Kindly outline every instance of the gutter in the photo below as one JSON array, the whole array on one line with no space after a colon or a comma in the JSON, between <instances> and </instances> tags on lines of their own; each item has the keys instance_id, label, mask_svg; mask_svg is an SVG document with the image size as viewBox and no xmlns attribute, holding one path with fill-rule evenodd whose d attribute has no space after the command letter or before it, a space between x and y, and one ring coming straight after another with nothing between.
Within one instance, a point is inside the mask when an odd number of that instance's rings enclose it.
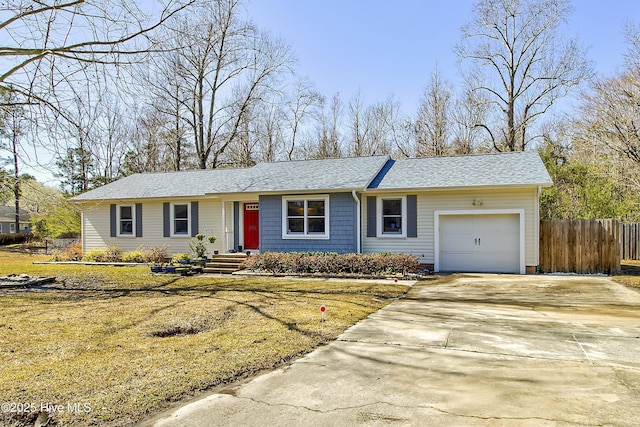
<instances>
[{"instance_id":1,"label":"gutter","mask_svg":"<svg viewBox=\"0 0 640 427\"><path fill-rule=\"evenodd\" d=\"M361 218L362 214L361 209L361 202L357 195L356 190L353 188L351 193L353 198L356 203L356 208L357 212L356 217L356 231L357 235L356 246L356 253L361 254Z\"/></svg>"}]
</instances>

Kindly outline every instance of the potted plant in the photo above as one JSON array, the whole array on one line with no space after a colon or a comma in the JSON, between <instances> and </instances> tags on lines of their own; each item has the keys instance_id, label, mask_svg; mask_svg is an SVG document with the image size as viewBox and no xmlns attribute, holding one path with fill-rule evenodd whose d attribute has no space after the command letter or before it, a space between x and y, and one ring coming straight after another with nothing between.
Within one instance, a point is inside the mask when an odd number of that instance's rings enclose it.
<instances>
[{"instance_id":1,"label":"potted plant","mask_svg":"<svg viewBox=\"0 0 640 427\"><path fill-rule=\"evenodd\" d=\"M175 268L175 272L180 274L182 276L188 276L190 272L191 269L190 266L181 266Z\"/></svg>"},{"instance_id":2,"label":"potted plant","mask_svg":"<svg viewBox=\"0 0 640 427\"><path fill-rule=\"evenodd\" d=\"M204 241L205 235L198 233L191 242L189 246L190 249L195 256L196 260L198 258L203 259L207 250Z\"/></svg>"},{"instance_id":3,"label":"potted plant","mask_svg":"<svg viewBox=\"0 0 640 427\"><path fill-rule=\"evenodd\" d=\"M172 260L173 263L183 264L186 265L190 263L191 259L190 255L187 253L178 253L173 255Z\"/></svg>"},{"instance_id":4,"label":"potted plant","mask_svg":"<svg viewBox=\"0 0 640 427\"><path fill-rule=\"evenodd\" d=\"M213 245L217 239L217 237L213 235L211 236L209 236L208 239L209 243ZM218 250L214 250L213 253L215 255L219 254L218 253Z\"/></svg>"}]
</instances>

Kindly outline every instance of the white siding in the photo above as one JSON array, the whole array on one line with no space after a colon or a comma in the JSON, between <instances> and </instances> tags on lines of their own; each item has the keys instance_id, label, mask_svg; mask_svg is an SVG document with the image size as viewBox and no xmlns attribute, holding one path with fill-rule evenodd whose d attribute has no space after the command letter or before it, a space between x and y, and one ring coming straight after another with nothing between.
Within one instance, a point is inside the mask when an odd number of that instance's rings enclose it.
<instances>
[{"instance_id":1,"label":"white siding","mask_svg":"<svg viewBox=\"0 0 640 427\"><path fill-rule=\"evenodd\" d=\"M524 209L525 215L525 265L530 266L538 266L538 237L539 229L537 188L531 188L527 189L468 191L453 191L392 193L382 193L368 192L364 194L362 206L363 217L363 253L390 252L399 252L417 255L422 263L433 264L435 260L434 247L434 211L467 211L472 210L480 213L484 210L517 209ZM388 238L366 237L367 223L367 196L400 196L409 194L417 194L418 238ZM472 206L474 199L482 200L482 206Z\"/></svg>"},{"instance_id":2,"label":"white siding","mask_svg":"<svg viewBox=\"0 0 640 427\"><path fill-rule=\"evenodd\" d=\"M169 245L168 254L183 252L189 252L189 244L192 238L175 238L163 237L163 201L142 201L143 237L132 238L110 237L110 203L106 202L95 204L83 203L82 227L83 233L83 248L85 252L96 249L103 249L109 246L120 246L126 251L131 251L142 247L161 246L165 244ZM223 232L221 220L222 214L221 200L216 199L199 200L199 232L208 236L213 234L218 237L214 245L207 243L207 247L216 250L222 250L222 238Z\"/></svg>"}]
</instances>

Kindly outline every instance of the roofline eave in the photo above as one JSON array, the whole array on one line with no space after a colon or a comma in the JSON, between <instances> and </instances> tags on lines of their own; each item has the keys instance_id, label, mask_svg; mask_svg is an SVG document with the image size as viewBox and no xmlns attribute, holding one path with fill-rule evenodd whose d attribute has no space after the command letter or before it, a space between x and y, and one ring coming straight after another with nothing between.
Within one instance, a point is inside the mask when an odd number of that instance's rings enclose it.
<instances>
[{"instance_id":1,"label":"roofline eave","mask_svg":"<svg viewBox=\"0 0 640 427\"><path fill-rule=\"evenodd\" d=\"M517 184L491 185L483 185L475 186L471 185L463 186L451 186L429 187L406 187L384 188L370 188L366 190L369 192L396 192L418 191L422 192L435 191L454 191L477 190L489 190L512 189L537 188L540 187L552 187L554 183L550 183Z\"/></svg>"}]
</instances>

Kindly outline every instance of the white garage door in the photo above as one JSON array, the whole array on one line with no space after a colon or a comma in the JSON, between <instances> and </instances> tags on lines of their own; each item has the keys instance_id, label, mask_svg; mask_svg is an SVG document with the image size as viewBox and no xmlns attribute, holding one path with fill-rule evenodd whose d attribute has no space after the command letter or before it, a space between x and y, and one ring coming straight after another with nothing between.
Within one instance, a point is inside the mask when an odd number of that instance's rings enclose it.
<instances>
[{"instance_id":1,"label":"white garage door","mask_svg":"<svg viewBox=\"0 0 640 427\"><path fill-rule=\"evenodd\" d=\"M439 222L439 271L460 272L489 272L520 273L520 219L518 214L488 214L486 215L441 215Z\"/></svg>"}]
</instances>

